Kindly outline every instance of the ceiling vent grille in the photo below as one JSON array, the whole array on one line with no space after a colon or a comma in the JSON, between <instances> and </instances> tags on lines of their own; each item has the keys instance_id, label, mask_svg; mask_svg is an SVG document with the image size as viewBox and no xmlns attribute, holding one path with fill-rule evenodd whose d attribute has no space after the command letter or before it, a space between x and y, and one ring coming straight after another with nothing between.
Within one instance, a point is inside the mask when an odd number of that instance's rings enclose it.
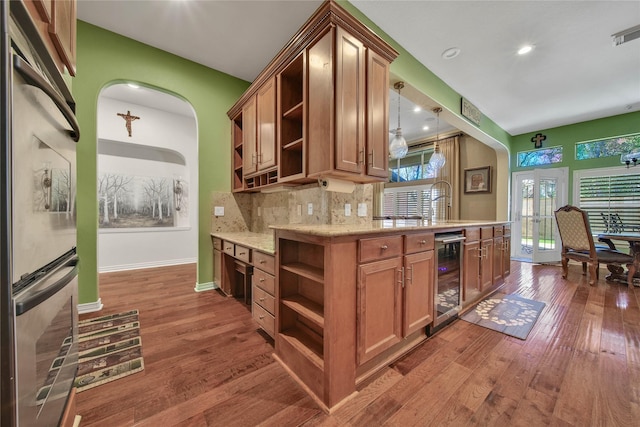
<instances>
[{"instance_id":1,"label":"ceiling vent grille","mask_svg":"<svg viewBox=\"0 0 640 427\"><path fill-rule=\"evenodd\" d=\"M613 46L617 46L630 41L640 38L640 25L633 27L620 32L616 33L612 35L613 41Z\"/></svg>"}]
</instances>

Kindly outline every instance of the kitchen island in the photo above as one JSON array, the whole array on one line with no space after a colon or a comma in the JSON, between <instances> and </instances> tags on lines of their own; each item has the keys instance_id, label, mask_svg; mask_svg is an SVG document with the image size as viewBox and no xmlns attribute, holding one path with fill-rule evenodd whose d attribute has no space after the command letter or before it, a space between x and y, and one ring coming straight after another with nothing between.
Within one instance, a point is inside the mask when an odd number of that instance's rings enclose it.
<instances>
[{"instance_id":1,"label":"kitchen island","mask_svg":"<svg viewBox=\"0 0 640 427\"><path fill-rule=\"evenodd\" d=\"M459 303L463 310L498 288L509 271L510 225L502 221L455 221L437 222L406 219L402 220L375 220L365 225L308 225L294 224L273 226L275 262L274 271L274 324L272 334L275 340L275 357L324 410L331 412L356 392L357 386L383 367L405 354L428 337L427 330L433 325L438 305L434 285L438 278L437 266L438 250L433 237L445 233L457 233L466 239L459 246Z\"/></svg>"}]
</instances>

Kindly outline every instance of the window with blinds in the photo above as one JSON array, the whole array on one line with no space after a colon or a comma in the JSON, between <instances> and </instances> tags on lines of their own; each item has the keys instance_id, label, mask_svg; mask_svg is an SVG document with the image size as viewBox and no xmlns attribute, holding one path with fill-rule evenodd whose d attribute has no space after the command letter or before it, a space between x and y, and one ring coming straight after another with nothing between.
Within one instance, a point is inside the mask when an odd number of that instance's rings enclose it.
<instances>
[{"instance_id":1,"label":"window with blinds","mask_svg":"<svg viewBox=\"0 0 640 427\"><path fill-rule=\"evenodd\" d=\"M448 203L449 201L443 189L431 189L431 184L425 185L385 187L384 191L383 208L383 216L388 217L410 217L419 216L426 219L446 218Z\"/></svg>"},{"instance_id":2,"label":"window with blinds","mask_svg":"<svg viewBox=\"0 0 640 427\"><path fill-rule=\"evenodd\" d=\"M605 232L640 231L640 170L636 171L632 169L620 168L606 168L608 169L577 171L574 176L574 184L577 194L579 207L588 212L592 233Z\"/></svg>"}]
</instances>

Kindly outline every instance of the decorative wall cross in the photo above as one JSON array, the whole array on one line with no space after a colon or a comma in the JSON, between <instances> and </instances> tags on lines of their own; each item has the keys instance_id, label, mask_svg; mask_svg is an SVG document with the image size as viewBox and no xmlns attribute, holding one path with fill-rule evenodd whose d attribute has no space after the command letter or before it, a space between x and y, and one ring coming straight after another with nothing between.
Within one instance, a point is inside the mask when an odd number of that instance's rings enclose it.
<instances>
[{"instance_id":1,"label":"decorative wall cross","mask_svg":"<svg viewBox=\"0 0 640 427\"><path fill-rule=\"evenodd\" d=\"M132 135L132 129L131 122L140 118L139 116L135 116L131 115L129 109L126 114L122 113L117 113L117 115L123 118L126 122L126 128L128 132L128 136L131 137Z\"/></svg>"},{"instance_id":2,"label":"decorative wall cross","mask_svg":"<svg viewBox=\"0 0 640 427\"><path fill-rule=\"evenodd\" d=\"M545 139L546 141L546 135L540 134L542 133L537 133L533 138L532 136L531 141L532 143L533 141L535 148L540 148L542 147L542 143Z\"/></svg>"}]
</instances>

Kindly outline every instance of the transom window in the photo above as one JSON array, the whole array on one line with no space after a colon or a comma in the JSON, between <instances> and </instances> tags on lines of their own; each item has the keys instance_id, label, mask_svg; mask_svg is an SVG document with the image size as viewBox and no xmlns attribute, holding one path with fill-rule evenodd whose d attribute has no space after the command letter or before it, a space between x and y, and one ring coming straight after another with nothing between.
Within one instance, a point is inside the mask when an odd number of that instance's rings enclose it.
<instances>
[{"instance_id":1,"label":"transom window","mask_svg":"<svg viewBox=\"0 0 640 427\"><path fill-rule=\"evenodd\" d=\"M640 151L640 134L635 134L619 137L576 143L576 159L581 160L621 155L636 151Z\"/></svg>"}]
</instances>

